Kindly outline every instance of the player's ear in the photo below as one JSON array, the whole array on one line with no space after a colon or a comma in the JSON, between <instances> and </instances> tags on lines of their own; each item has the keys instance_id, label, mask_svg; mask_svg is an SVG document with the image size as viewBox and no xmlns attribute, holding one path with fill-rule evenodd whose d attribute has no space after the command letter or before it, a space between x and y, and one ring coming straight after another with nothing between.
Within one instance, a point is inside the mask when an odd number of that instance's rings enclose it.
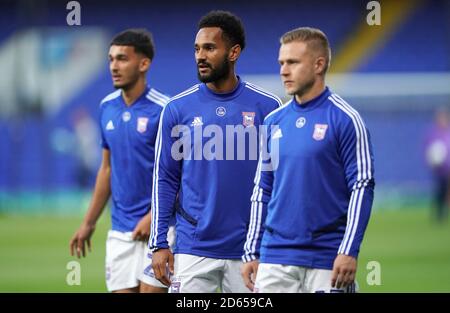
<instances>
[{"instance_id":1,"label":"player's ear","mask_svg":"<svg viewBox=\"0 0 450 313\"><path fill-rule=\"evenodd\" d=\"M232 46L229 51L229 55L228 57L229 61L234 62L239 58L241 52L241 48L239 44L235 44L237 45Z\"/></svg>"},{"instance_id":2,"label":"player's ear","mask_svg":"<svg viewBox=\"0 0 450 313\"><path fill-rule=\"evenodd\" d=\"M326 60L325 57L321 56L319 57L317 57L315 63L314 68L314 72L317 74L322 74L324 72L326 64Z\"/></svg>"},{"instance_id":3,"label":"player's ear","mask_svg":"<svg viewBox=\"0 0 450 313\"><path fill-rule=\"evenodd\" d=\"M141 72L145 72L149 70L151 64L151 60L149 58L145 57L141 59L139 69Z\"/></svg>"}]
</instances>

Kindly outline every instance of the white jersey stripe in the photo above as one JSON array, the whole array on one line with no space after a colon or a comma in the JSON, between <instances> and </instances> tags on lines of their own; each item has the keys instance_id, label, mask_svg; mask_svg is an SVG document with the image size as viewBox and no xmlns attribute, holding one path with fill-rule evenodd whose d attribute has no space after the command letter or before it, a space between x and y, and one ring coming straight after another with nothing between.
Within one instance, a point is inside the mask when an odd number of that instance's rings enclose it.
<instances>
[{"instance_id":1,"label":"white jersey stripe","mask_svg":"<svg viewBox=\"0 0 450 313\"><path fill-rule=\"evenodd\" d=\"M255 185L251 198L251 214L249 226L249 230L247 236L250 239L252 239L252 230L254 221L253 220L255 217L255 213L253 207L255 202L256 202L258 194L258 187L259 186ZM247 245L249 244L247 241L245 245Z\"/></svg>"},{"instance_id":2,"label":"white jersey stripe","mask_svg":"<svg viewBox=\"0 0 450 313\"><path fill-rule=\"evenodd\" d=\"M252 87L257 90L271 97L273 97L277 99L281 104L281 99L275 94L257 85L250 82L246 82L244 83L250 87Z\"/></svg>"},{"instance_id":3,"label":"white jersey stripe","mask_svg":"<svg viewBox=\"0 0 450 313\"><path fill-rule=\"evenodd\" d=\"M365 124L359 113L353 108L344 100L338 95L334 94L337 98L341 100L343 104L347 105L351 111L352 110L354 112L356 117L359 121L363 129L364 139L366 144L365 145L368 164L367 173L368 177L366 178L371 179L372 179L372 175L371 164L369 147L368 142L368 137L367 130L365 126Z\"/></svg>"},{"instance_id":4,"label":"white jersey stripe","mask_svg":"<svg viewBox=\"0 0 450 313\"><path fill-rule=\"evenodd\" d=\"M277 112L282 110L288 107L288 106L292 101L292 99L287 102L283 104L278 108L274 110L268 114L266 116L264 119L265 120L270 116Z\"/></svg>"},{"instance_id":5,"label":"white jersey stripe","mask_svg":"<svg viewBox=\"0 0 450 313\"><path fill-rule=\"evenodd\" d=\"M254 180L254 184L255 184L251 198L252 205L251 206L251 213L250 222L245 245L244 250L246 255L250 255L255 252L251 248L255 239L256 234L253 233L256 228L257 216L256 211L258 210L257 206L257 202L259 197L260 187L259 189L259 184L261 176L262 151L263 141L265 137L260 133L260 148L259 159Z\"/></svg>"},{"instance_id":6,"label":"white jersey stripe","mask_svg":"<svg viewBox=\"0 0 450 313\"><path fill-rule=\"evenodd\" d=\"M350 222L348 226L350 227L346 228L345 237L341 244L342 244L342 248L341 252L345 254L345 250L346 251L348 246L351 246L352 242L350 240L352 232L355 227L357 228L356 219L356 215L358 210L357 205L358 205L358 201L361 195L361 189L357 189L352 192L352 200L351 209L348 210L352 213L350 213Z\"/></svg>"},{"instance_id":7,"label":"white jersey stripe","mask_svg":"<svg viewBox=\"0 0 450 313\"><path fill-rule=\"evenodd\" d=\"M112 100L120 96L121 94L121 89L119 89L109 94L104 98L102 100L100 103L101 106L104 102Z\"/></svg>"},{"instance_id":8,"label":"white jersey stripe","mask_svg":"<svg viewBox=\"0 0 450 313\"><path fill-rule=\"evenodd\" d=\"M347 242L350 235L350 230L353 223L354 213L353 215L354 210L353 208L355 204L357 196L358 196L359 190L354 190L351 195L350 201L349 202L349 206L347 214L347 220L346 229L343 240L342 241L339 248L338 253L342 253L345 249L345 245Z\"/></svg>"},{"instance_id":9,"label":"white jersey stripe","mask_svg":"<svg viewBox=\"0 0 450 313\"><path fill-rule=\"evenodd\" d=\"M267 138L267 133L260 133L260 150L258 163L254 181L255 184L251 198L252 203L251 210L251 214L249 227L246 240L244 247L244 260L249 261L254 258L254 255L256 251L256 246L258 241L260 229L261 229L263 205L262 201L263 193L263 189L259 187L261 176L261 172L263 156L263 150L264 142ZM268 131L266 127L266 129L261 131Z\"/></svg>"},{"instance_id":10,"label":"white jersey stripe","mask_svg":"<svg viewBox=\"0 0 450 313\"><path fill-rule=\"evenodd\" d=\"M351 106L342 102L335 97L333 99L341 105L343 110L351 117L354 122L356 121L359 126L360 133L361 149L362 161L361 159L362 167L362 171L361 176L358 176L358 181L372 178L371 169L371 162L368 141L368 137L367 133L366 128L358 112L354 110Z\"/></svg>"},{"instance_id":11,"label":"white jersey stripe","mask_svg":"<svg viewBox=\"0 0 450 313\"><path fill-rule=\"evenodd\" d=\"M362 201L364 197L365 188L364 187L360 189L360 194L358 198L354 220L354 226L351 231L351 235L344 253L348 255L350 250L353 243L354 237L356 233L357 227L359 220L362 202Z\"/></svg>"},{"instance_id":12,"label":"white jersey stripe","mask_svg":"<svg viewBox=\"0 0 450 313\"><path fill-rule=\"evenodd\" d=\"M347 114L352 119L355 129L357 137L356 144L357 164L358 170L358 174L356 183L361 180L361 161L360 144L361 138L358 126L353 115L349 113L347 109L345 108L333 98L329 96L329 98L333 103ZM354 213L355 207L353 202L353 205L349 205L348 211L349 209L350 222L347 226L351 228L346 228L345 235L342 243L344 251L347 246L349 242L351 231L353 227L357 227L357 225L354 225L354 219L355 211ZM353 188L353 194L357 189Z\"/></svg>"},{"instance_id":13,"label":"white jersey stripe","mask_svg":"<svg viewBox=\"0 0 450 313\"><path fill-rule=\"evenodd\" d=\"M360 181L362 177L362 173L361 152L361 138L359 126L356 121L353 115L344 107L339 103L332 97L330 95L329 100L330 100L339 108L347 114L351 119L354 125L357 138L356 143L357 164L358 173L357 176L357 181Z\"/></svg>"},{"instance_id":14,"label":"white jersey stripe","mask_svg":"<svg viewBox=\"0 0 450 313\"><path fill-rule=\"evenodd\" d=\"M257 209L256 207L257 205L256 201L252 201L251 204L251 210L250 221L247 233L246 240L246 241L244 245L244 253L248 257L251 253L251 246L253 235L254 237L253 233L255 226L256 213ZM258 192L255 189L256 193Z\"/></svg>"},{"instance_id":15,"label":"white jersey stripe","mask_svg":"<svg viewBox=\"0 0 450 313\"><path fill-rule=\"evenodd\" d=\"M252 224L252 223L254 216L254 211L253 209L254 203L252 200L251 202L250 219L248 228L247 232L246 241L244 245L244 249L246 252L248 244L250 237L250 231Z\"/></svg>"},{"instance_id":16,"label":"white jersey stripe","mask_svg":"<svg viewBox=\"0 0 450 313\"><path fill-rule=\"evenodd\" d=\"M245 87L254 91L260 94L273 99L273 100L277 101L278 105L281 106L282 104L281 100L276 96L274 95L269 94L261 90L255 88L247 84L246 83Z\"/></svg>"},{"instance_id":17,"label":"white jersey stripe","mask_svg":"<svg viewBox=\"0 0 450 313\"><path fill-rule=\"evenodd\" d=\"M245 250L252 254L251 246L252 248L253 241L256 235L255 232L257 225L258 205L258 201L260 190L259 186L255 186L254 193L252 197L253 198L251 208L251 214L252 216L250 222L248 233L249 240L246 243L247 249Z\"/></svg>"},{"instance_id":18,"label":"white jersey stripe","mask_svg":"<svg viewBox=\"0 0 450 313\"><path fill-rule=\"evenodd\" d=\"M358 130L357 141L357 150L360 154L360 158L357 160L360 162L361 168L358 168L358 174L357 181L360 181L361 179L365 179L366 173L365 158L366 160L365 154L363 132L362 126L361 125L355 114L352 112L350 108L345 105L333 95L332 96L331 96L334 101L333 101L336 105L336 102L339 103L339 108L340 108L347 113L346 114L350 116L355 126Z\"/></svg>"},{"instance_id":19,"label":"white jersey stripe","mask_svg":"<svg viewBox=\"0 0 450 313\"><path fill-rule=\"evenodd\" d=\"M194 89L189 92L183 93L184 94L180 94L176 96L175 96L168 101L171 102L173 100L179 99L193 93L198 91L200 89L198 88L196 89Z\"/></svg>"},{"instance_id":20,"label":"white jersey stripe","mask_svg":"<svg viewBox=\"0 0 450 313\"><path fill-rule=\"evenodd\" d=\"M263 205L261 201L263 195L263 191L260 187L258 192L259 194L255 207L257 208L256 215L255 223L256 229L255 227L254 237L252 241L250 252L252 256L255 253L256 249L256 243L257 245L260 230L262 221L262 213Z\"/></svg>"},{"instance_id":21,"label":"white jersey stripe","mask_svg":"<svg viewBox=\"0 0 450 313\"><path fill-rule=\"evenodd\" d=\"M153 180L152 210L152 216L151 239L150 237L151 246L155 247L157 243L158 239L158 235L159 202L158 188L159 180L159 163L161 154L162 146L162 130L163 118L165 110L169 108L166 104L161 114L158 130L155 147L155 158ZM171 101L188 95L199 90L198 85L196 85L183 92L169 99L169 103Z\"/></svg>"},{"instance_id":22,"label":"white jersey stripe","mask_svg":"<svg viewBox=\"0 0 450 313\"><path fill-rule=\"evenodd\" d=\"M361 123L361 121L356 111L351 112L348 105L343 105L340 100L330 95L329 99L352 119L357 136L357 145L356 149L358 169L358 177L353 188L353 194L361 184L365 181L367 176L371 176L366 171L366 164L370 164L370 156L365 148L368 145L367 140L367 136L365 136L365 127ZM358 226L359 218L360 204L355 206L355 202L349 204L349 210L350 222L347 226L345 235L340 248L344 252L349 250L351 246ZM364 161L360 161L362 157ZM362 199L358 201L360 203Z\"/></svg>"},{"instance_id":23,"label":"white jersey stripe","mask_svg":"<svg viewBox=\"0 0 450 313\"><path fill-rule=\"evenodd\" d=\"M158 105L162 107L164 107L166 103L167 102L160 100L162 99L156 98L152 95L149 94L145 97L148 99Z\"/></svg>"},{"instance_id":24,"label":"white jersey stripe","mask_svg":"<svg viewBox=\"0 0 450 313\"><path fill-rule=\"evenodd\" d=\"M363 140L364 144L364 148L363 152L367 153L366 154L366 158L362 161L367 165L367 172L365 172L365 175L367 179L372 179L371 166L370 152L369 150L368 137L367 130L363 121L359 113L340 97L336 94L334 94L336 100L340 99L340 103L344 106L350 111L354 113L355 118L359 123L362 130Z\"/></svg>"},{"instance_id":25,"label":"white jersey stripe","mask_svg":"<svg viewBox=\"0 0 450 313\"><path fill-rule=\"evenodd\" d=\"M361 148L362 156L361 160L362 166L362 175L360 179L358 179L358 181L361 179L366 179L367 177L367 163L366 161L367 159L365 146L366 142L364 135L364 133L365 129L360 120L356 111L347 104L340 100L337 95L333 94L332 97L344 107L347 109L357 122L360 130L361 140Z\"/></svg>"},{"instance_id":26,"label":"white jersey stripe","mask_svg":"<svg viewBox=\"0 0 450 313\"><path fill-rule=\"evenodd\" d=\"M360 203L360 199L362 199L363 191L363 189L359 189L353 192L354 196L353 195L352 210L351 225L347 230L346 228L345 239L341 244L340 251L340 253L345 254L349 252L346 252L352 244L352 234L355 229L357 229L356 224L357 226L357 221L359 220L359 216L357 216L360 208L358 208L358 204Z\"/></svg>"},{"instance_id":27,"label":"white jersey stripe","mask_svg":"<svg viewBox=\"0 0 450 313\"><path fill-rule=\"evenodd\" d=\"M161 113L158 130L155 147L155 157L153 179L153 184L152 207L152 219L151 236L150 240L151 246L155 247L157 243L158 231L159 204L158 197L159 170L159 164L161 152L162 142L162 124L164 113L167 108L167 105Z\"/></svg>"},{"instance_id":28,"label":"white jersey stripe","mask_svg":"<svg viewBox=\"0 0 450 313\"><path fill-rule=\"evenodd\" d=\"M282 104L282 102L280 98L274 94L269 92L258 86L248 82L245 82L246 87L248 87L253 90L265 95L277 101L280 107Z\"/></svg>"},{"instance_id":29,"label":"white jersey stripe","mask_svg":"<svg viewBox=\"0 0 450 313\"><path fill-rule=\"evenodd\" d=\"M344 251L347 243L348 242L351 231L350 231L353 224L354 212L354 208L353 210L358 194L359 194L359 190L354 190L352 193L349 204L349 206L347 214L347 221L345 233L339 248L338 252L341 253Z\"/></svg>"},{"instance_id":30,"label":"white jersey stripe","mask_svg":"<svg viewBox=\"0 0 450 313\"><path fill-rule=\"evenodd\" d=\"M255 230L259 228L257 224L258 208L258 199L262 198L262 190L259 186L261 174L262 152L262 146L264 137L261 133L260 146L260 154L255 177L254 182L255 184L251 198L252 203L251 210L251 218L248 232L244 250L246 255L251 255L255 252L252 247L257 244L256 243L258 235Z\"/></svg>"},{"instance_id":31,"label":"white jersey stripe","mask_svg":"<svg viewBox=\"0 0 450 313\"><path fill-rule=\"evenodd\" d=\"M345 227L346 233L345 231L344 236L338 249L338 255L343 249L343 245L346 238L347 233L347 229L349 229L350 222L351 220L350 209L348 209L347 212L347 216L346 229ZM350 208L353 205L355 192L354 190L351 195L348 207Z\"/></svg>"},{"instance_id":32,"label":"white jersey stripe","mask_svg":"<svg viewBox=\"0 0 450 313\"><path fill-rule=\"evenodd\" d=\"M157 243L158 238L158 234L159 202L158 188L159 176L159 163L161 154L162 146L162 130L163 118L165 110L169 108L166 104L161 114L157 137L155 147L155 157L153 181L152 211L152 219L151 242L151 246L155 247ZM195 85L187 90L171 98L170 98L169 102L173 100L181 98L195 92L199 90L198 85Z\"/></svg>"},{"instance_id":33,"label":"white jersey stripe","mask_svg":"<svg viewBox=\"0 0 450 313\"><path fill-rule=\"evenodd\" d=\"M166 101L167 101L171 98L168 96L163 94L155 89L152 88L150 91L151 93L160 98Z\"/></svg>"},{"instance_id":34,"label":"white jersey stripe","mask_svg":"<svg viewBox=\"0 0 450 313\"><path fill-rule=\"evenodd\" d=\"M171 98L170 98L169 102L171 101L185 96L199 90L199 86L198 84L176 95Z\"/></svg>"},{"instance_id":35,"label":"white jersey stripe","mask_svg":"<svg viewBox=\"0 0 450 313\"><path fill-rule=\"evenodd\" d=\"M147 93L147 97L151 97L155 99L159 99L157 100L164 105L168 102L168 99L166 97L162 97L158 95L151 90Z\"/></svg>"}]
</instances>

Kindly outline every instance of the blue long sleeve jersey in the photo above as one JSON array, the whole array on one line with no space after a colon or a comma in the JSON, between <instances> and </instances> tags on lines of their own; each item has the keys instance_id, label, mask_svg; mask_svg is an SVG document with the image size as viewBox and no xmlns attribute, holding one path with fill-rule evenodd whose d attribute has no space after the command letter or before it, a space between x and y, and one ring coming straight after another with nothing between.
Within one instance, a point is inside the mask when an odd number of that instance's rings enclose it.
<instances>
[{"instance_id":1,"label":"blue long sleeve jersey","mask_svg":"<svg viewBox=\"0 0 450 313\"><path fill-rule=\"evenodd\" d=\"M221 259L241 259L250 215L249 200L252 193L254 173L258 162L258 129L266 115L281 105L280 99L250 83L244 82L239 79L239 83L232 92L223 94L214 93L204 84L199 84L172 98L163 111L157 138L152 203L152 222L150 244L152 251L168 247L167 234L169 219L173 212L176 195L179 190L179 206L176 210L176 241L174 252Z\"/></svg>"},{"instance_id":2,"label":"blue long sleeve jersey","mask_svg":"<svg viewBox=\"0 0 450 313\"><path fill-rule=\"evenodd\" d=\"M269 130L261 140L267 144L268 158L261 158L255 177L255 186L251 201L251 220L244 249L243 261L247 262L259 258L261 263L270 263L326 269L332 269L334 260L338 253L357 257L370 214L374 193L374 176L373 155L370 136L358 112L340 97L327 88L318 97L300 105L293 99L267 116L264 122ZM266 170L262 171L262 165L266 165Z\"/></svg>"},{"instance_id":3,"label":"blue long sleeve jersey","mask_svg":"<svg viewBox=\"0 0 450 313\"><path fill-rule=\"evenodd\" d=\"M150 211L152 183L155 149L155 144L160 117L163 107L167 102L169 98L153 88L147 87L141 96L131 105L127 106L124 101L120 90L110 94L102 100L100 107L100 120L102 147L110 151L112 205L111 209L112 229L124 232L133 231L140 219Z\"/></svg>"}]
</instances>

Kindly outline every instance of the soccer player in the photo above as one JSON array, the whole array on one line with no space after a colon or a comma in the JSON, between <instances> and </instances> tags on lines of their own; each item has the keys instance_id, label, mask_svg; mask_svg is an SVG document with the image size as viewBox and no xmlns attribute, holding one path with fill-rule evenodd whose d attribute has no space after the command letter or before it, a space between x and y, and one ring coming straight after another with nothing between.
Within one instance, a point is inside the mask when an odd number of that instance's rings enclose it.
<instances>
[{"instance_id":1,"label":"soccer player","mask_svg":"<svg viewBox=\"0 0 450 313\"><path fill-rule=\"evenodd\" d=\"M427 131L425 145L425 154L426 160L432 172L434 181L434 209L433 220L439 222L443 222L447 220L448 212L448 206L450 199L450 113L447 108L441 107L435 113L435 117L434 124Z\"/></svg>"},{"instance_id":2,"label":"soccer player","mask_svg":"<svg viewBox=\"0 0 450 313\"><path fill-rule=\"evenodd\" d=\"M320 30L306 27L292 30L282 36L279 53L280 75L286 91L293 99L267 116L263 123L268 127L267 136L262 136L269 149L268 157L261 159L259 168L272 169L267 171L257 170L255 177L255 187L252 199L252 216L244 249L242 275L246 285L255 292L355 292L354 282L357 266L357 257L370 214L374 195L373 154L369 133L359 113L325 85L325 76L329 66L331 53L326 35Z\"/></svg>"},{"instance_id":3,"label":"soccer player","mask_svg":"<svg viewBox=\"0 0 450 313\"><path fill-rule=\"evenodd\" d=\"M240 276L241 259L250 213L247 203L252 193L254 172L257 166L258 128L266 115L282 104L277 97L241 79L235 72L235 65L245 45L244 28L239 18L231 13L223 11L212 11L200 19L194 47L199 79L201 83L172 98L163 111L157 137L152 205L152 221L150 245L153 250L153 267L156 277L167 286L171 285L170 292L248 292ZM166 236L169 218L173 212L173 206L178 189L180 192L180 205L176 213L176 230L175 259L168 247ZM170 272L165 272L168 263ZM251 146L251 138L256 140Z\"/></svg>"},{"instance_id":4,"label":"soccer player","mask_svg":"<svg viewBox=\"0 0 450 313\"><path fill-rule=\"evenodd\" d=\"M111 195L112 199L111 215L112 219L112 228L108 233L106 245L106 283L108 291L117 292L138 292L140 285L143 292L166 292L167 288L154 278L152 271L143 269L150 264L146 247L150 231L151 216L150 212L152 181L156 138L160 115L169 98L146 84L146 75L154 55L154 47L151 34L143 29L130 29L120 33L112 40L109 51L109 64L114 87L119 90L102 99L100 107L100 121L102 140L102 161L98 172L90 206L80 227L73 236L70 242L71 255L75 250L78 257L86 255L86 246L90 250L90 239L94 232L96 223Z\"/></svg>"}]
</instances>

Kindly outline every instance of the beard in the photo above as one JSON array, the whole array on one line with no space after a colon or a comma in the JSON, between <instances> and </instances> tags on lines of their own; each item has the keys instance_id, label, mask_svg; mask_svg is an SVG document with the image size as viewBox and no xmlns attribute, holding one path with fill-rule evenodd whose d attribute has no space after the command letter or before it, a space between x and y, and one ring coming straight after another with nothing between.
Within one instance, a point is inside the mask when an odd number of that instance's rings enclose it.
<instances>
[{"instance_id":1,"label":"beard","mask_svg":"<svg viewBox=\"0 0 450 313\"><path fill-rule=\"evenodd\" d=\"M211 64L204 62L198 64L204 64L208 66L211 70L210 74L206 75L201 75L199 71L197 71L197 76L199 80L203 83L206 83L215 82L222 79L227 77L229 75L231 66L229 61L228 60L226 54L225 56L221 63L215 68L212 67Z\"/></svg>"}]
</instances>

